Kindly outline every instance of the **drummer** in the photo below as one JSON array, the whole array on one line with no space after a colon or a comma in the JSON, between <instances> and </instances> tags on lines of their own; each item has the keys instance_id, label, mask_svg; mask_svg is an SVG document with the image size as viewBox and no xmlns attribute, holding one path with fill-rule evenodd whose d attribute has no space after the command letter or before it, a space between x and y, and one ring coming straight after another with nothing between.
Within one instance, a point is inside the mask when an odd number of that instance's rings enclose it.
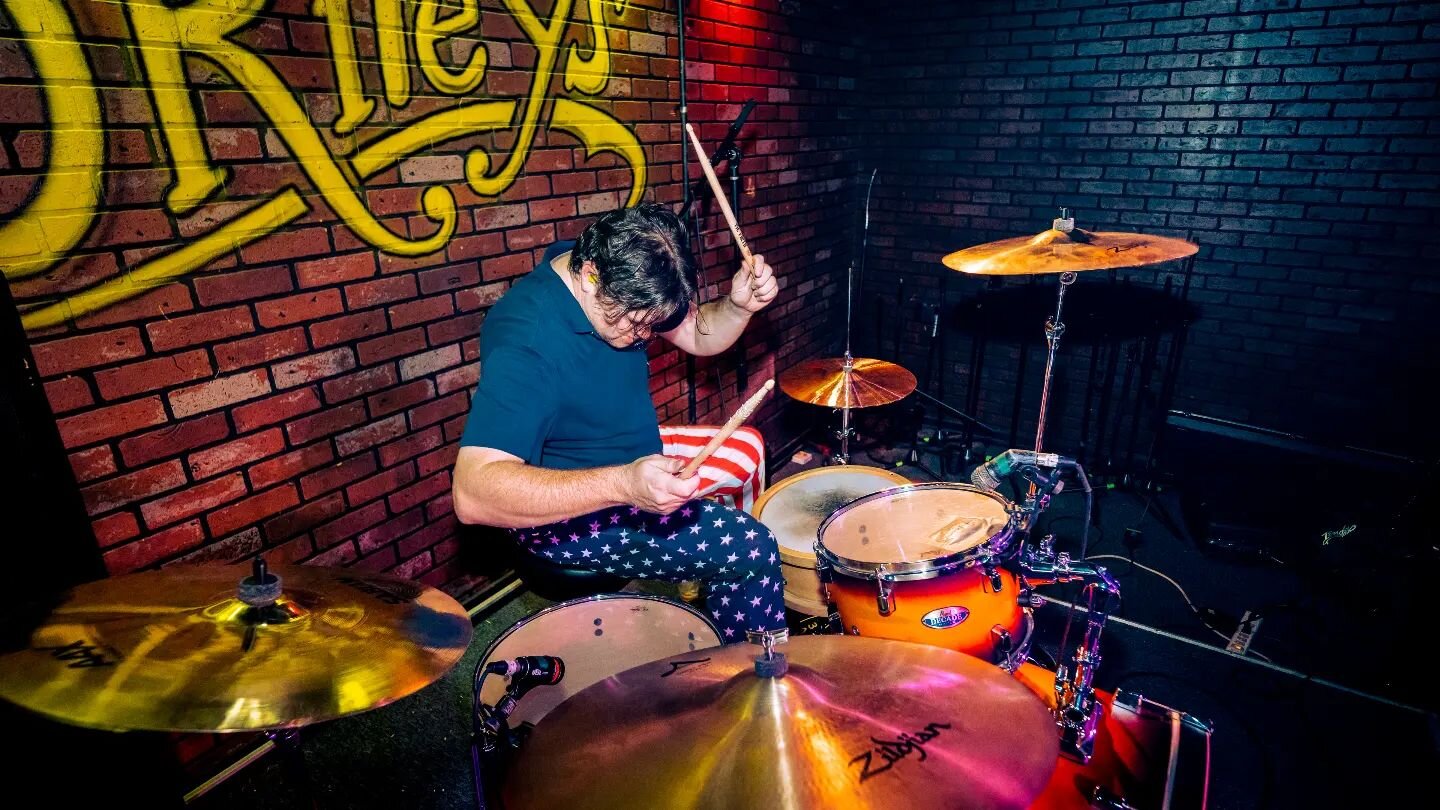
<instances>
[{"instance_id":1,"label":"drummer","mask_svg":"<svg viewBox=\"0 0 1440 810\"><path fill-rule=\"evenodd\" d=\"M759 254L745 261L735 274L729 294L697 307L697 280L686 233L671 210L654 203L608 212L589 225L575 241L552 244L535 270L517 281L486 316L481 343L481 376L462 438L453 478L454 509L461 522L508 528L521 547L554 563L628 577L709 581L708 607L727 643L745 640L747 630L770 631L784 628L783 581L774 534L742 510L699 498L700 476L679 478L684 461L663 456L657 418L648 383L647 343L658 335L683 350L703 357L720 353L736 342L753 315L775 300L779 289L773 270Z\"/></svg>"}]
</instances>

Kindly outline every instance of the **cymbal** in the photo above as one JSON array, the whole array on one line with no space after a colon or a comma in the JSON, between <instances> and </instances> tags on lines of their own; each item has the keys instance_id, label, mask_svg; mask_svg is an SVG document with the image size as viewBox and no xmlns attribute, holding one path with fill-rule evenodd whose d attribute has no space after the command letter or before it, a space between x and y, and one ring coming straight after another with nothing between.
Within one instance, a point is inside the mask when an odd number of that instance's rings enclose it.
<instances>
[{"instance_id":1,"label":"cymbal","mask_svg":"<svg viewBox=\"0 0 1440 810\"><path fill-rule=\"evenodd\" d=\"M586 808L672 807L884 808L1025 808L1041 792L1058 760L1058 736L1050 712L1033 693L1012 676L980 659L942 648L883 639L842 636L797 636L775 648L788 656L788 672L775 680L754 675L755 644L738 644L677 655L622 672L571 696L536 726L513 767L503 792L507 806L536 809L576 807L580 796Z\"/></svg>"},{"instance_id":2,"label":"cymbal","mask_svg":"<svg viewBox=\"0 0 1440 810\"><path fill-rule=\"evenodd\" d=\"M1198 246L1185 240L1147 234L1117 232L1061 231L1053 228L1034 236L1012 238L979 245L949 254L941 260L950 269L977 275L1025 275L1140 267L1158 264L1192 255L1198 251Z\"/></svg>"},{"instance_id":3,"label":"cymbal","mask_svg":"<svg viewBox=\"0 0 1440 810\"><path fill-rule=\"evenodd\" d=\"M804 361L782 373L779 378L781 388L788 396L799 401L837 408L860 408L884 405L900 400L915 390L917 383L915 375L901 366L885 361L866 358L854 358L852 367L847 373L843 357Z\"/></svg>"},{"instance_id":4,"label":"cymbal","mask_svg":"<svg viewBox=\"0 0 1440 810\"><path fill-rule=\"evenodd\" d=\"M350 570L303 566L277 566L269 571L280 577L278 598L266 607L253 607L237 598L237 584L247 569L236 565L177 566L82 584L66 594L30 637L27 648L0 655L0 697L59 721L82 726L121 730L213 731L293 727L375 708L415 692L449 671L466 651L473 629L466 612L454 599L440 591L406 579Z\"/></svg>"}]
</instances>

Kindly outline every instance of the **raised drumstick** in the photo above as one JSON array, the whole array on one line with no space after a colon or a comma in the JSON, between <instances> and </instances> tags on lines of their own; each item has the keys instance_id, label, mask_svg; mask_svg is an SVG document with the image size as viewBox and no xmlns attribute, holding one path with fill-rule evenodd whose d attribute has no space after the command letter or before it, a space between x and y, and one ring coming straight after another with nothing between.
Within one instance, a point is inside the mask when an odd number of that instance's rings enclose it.
<instances>
[{"instance_id":1,"label":"raised drumstick","mask_svg":"<svg viewBox=\"0 0 1440 810\"><path fill-rule=\"evenodd\" d=\"M710 163L703 150L700 140L688 122L685 128L703 171L714 193L722 214L726 221L743 258L748 261L752 255L747 243L741 232L735 216Z\"/></svg>"},{"instance_id":2,"label":"raised drumstick","mask_svg":"<svg viewBox=\"0 0 1440 810\"><path fill-rule=\"evenodd\" d=\"M753 395L745 402L695 457L689 461L679 474L680 479L687 479L693 476L706 459L750 416L764 398L774 387L774 379L771 378Z\"/></svg>"}]
</instances>

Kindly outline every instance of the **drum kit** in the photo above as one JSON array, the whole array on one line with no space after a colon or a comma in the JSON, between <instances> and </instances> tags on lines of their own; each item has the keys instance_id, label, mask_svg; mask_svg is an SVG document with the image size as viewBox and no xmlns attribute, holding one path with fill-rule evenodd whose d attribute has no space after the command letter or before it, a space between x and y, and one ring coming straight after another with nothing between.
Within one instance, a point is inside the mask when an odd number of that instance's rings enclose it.
<instances>
[{"instance_id":1,"label":"drum kit","mask_svg":"<svg viewBox=\"0 0 1440 810\"><path fill-rule=\"evenodd\" d=\"M788 607L829 631L725 646L709 616L678 602L637 594L601 595L554 605L507 630L484 653L475 671L472 753L480 807L954 807L1072 808L1203 807L1209 754L1180 756L1182 740L1211 733L1203 722L1139 696L1094 688L1101 632L1120 591L1107 572L1029 535L1061 483L1061 457L1027 450L965 483L913 484L893 472L848 464L849 409L894 403L916 389L915 375L894 364L850 356L848 315L845 357L802 364L779 378L790 397L843 410L840 463L785 478L763 495L753 512L779 539ZM68 593L31 635L27 648L0 654L0 698L73 726L118 730L219 731L291 729L382 706L424 688L454 667L471 641L472 625L462 606L438 590L396 577L305 566L268 567L258 558L247 577L231 567L176 567L85 584ZM1035 450L1040 449L1065 289L1081 270L1149 264L1194 254L1189 243L1134 234L1084 233L1062 216L1053 229L1033 238L982 245L944 257L946 265L969 274L1061 273L1055 317L1045 325L1051 353ZM1052 671L1030 662L1039 585L1081 582L1087 602L1084 637ZM1017 472L1031 489L1019 504L993 491L996 472Z\"/></svg>"},{"instance_id":2,"label":"drum kit","mask_svg":"<svg viewBox=\"0 0 1440 810\"><path fill-rule=\"evenodd\" d=\"M1120 590L1106 570L1053 549L1053 536L1030 540L1037 519L1061 485L1062 468L1079 465L1041 450L1065 293L1080 271L1154 264L1194 255L1190 242L1148 235L1080 231L1063 211L1054 228L1037 236L982 245L944 257L951 269L980 275L1061 274L1055 314L1045 325L1049 352L1034 451L1012 451L976 473L971 483L912 483L894 471L849 464L850 410L894 403L916 390L916 377L898 364L851 355L848 295L844 356L801 363L780 375L781 389L795 400L840 410L839 452L826 465L782 479L763 494L752 511L777 537L785 578L785 604L805 618L796 637L777 643L706 648L710 633L695 630L709 618L685 605L614 596L575 600L526 621L491 646L477 672L477 772L490 776L489 801L509 807L752 807L1004 807L1071 808L1205 807L1209 725L1140 696L1094 688L1102 631ZM1052 671L1030 662L1041 585L1081 583L1086 609L1080 643ZM483 685L484 672L518 671L551 659L584 662L574 684L529 692L535 678ZM1011 472L1030 485L1019 504L995 492L996 478ZM546 683L558 665L537 667ZM477 795L487 795L486 779L477 780Z\"/></svg>"}]
</instances>

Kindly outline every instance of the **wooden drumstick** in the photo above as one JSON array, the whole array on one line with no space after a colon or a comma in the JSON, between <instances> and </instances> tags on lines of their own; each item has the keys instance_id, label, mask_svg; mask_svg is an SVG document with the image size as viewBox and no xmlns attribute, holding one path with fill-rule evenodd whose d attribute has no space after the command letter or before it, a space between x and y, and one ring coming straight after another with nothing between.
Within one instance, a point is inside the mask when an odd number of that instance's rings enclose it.
<instances>
[{"instance_id":1,"label":"wooden drumstick","mask_svg":"<svg viewBox=\"0 0 1440 810\"><path fill-rule=\"evenodd\" d=\"M750 399L745 402L695 457L691 459L681 471L678 477L684 479L691 478L703 463L754 411L763 399L774 387L774 379L770 378Z\"/></svg>"},{"instance_id":2,"label":"wooden drumstick","mask_svg":"<svg viewBox=\"0 0 1440 810\"><path fill-rule=\"evenodd\" d=\"M741 232L737 221L726 196L709 160L704 153L702 145L691 125L687 123L685 127L704 174L713 190L722 214L726 221L743 258L748 261L752 255L747 243Z\"/></svg>"}]
</instances>

